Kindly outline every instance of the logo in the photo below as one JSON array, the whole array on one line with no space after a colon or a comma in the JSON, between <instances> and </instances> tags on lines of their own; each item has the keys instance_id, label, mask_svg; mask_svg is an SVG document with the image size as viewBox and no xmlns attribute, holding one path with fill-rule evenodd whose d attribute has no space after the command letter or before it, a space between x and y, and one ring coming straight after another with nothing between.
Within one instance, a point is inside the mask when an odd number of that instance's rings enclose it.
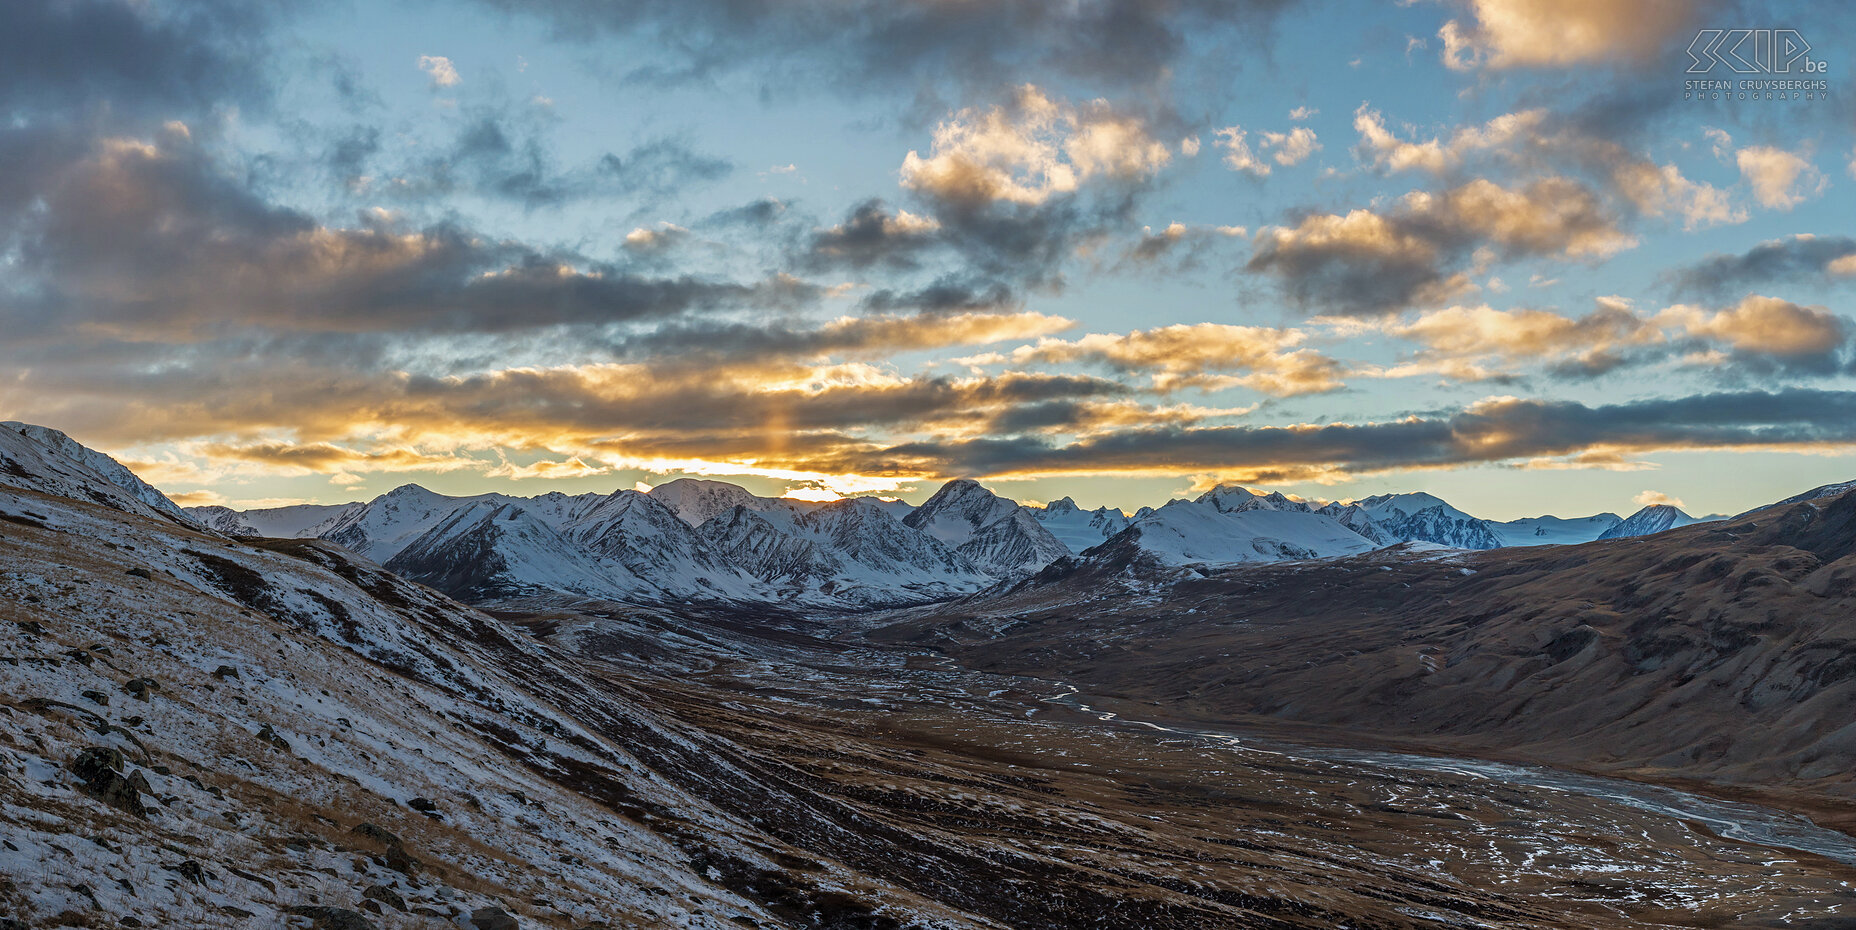
<instances>
[{"instance_id":1,"label":"logo","mask_svg":"<svg viewBox=\"0 0 1856 930\"><path fill-rule=\"evenodd\" d=\"M1711 73L1718 64L1738 74L1788 74L1792 73L1823 74L1828 72L1828 61L1808 57L1811 47L1796 29L1702 29L1686 50L1692 62L1686 72L1693 74Z\"/></svg>"}]
</instances>

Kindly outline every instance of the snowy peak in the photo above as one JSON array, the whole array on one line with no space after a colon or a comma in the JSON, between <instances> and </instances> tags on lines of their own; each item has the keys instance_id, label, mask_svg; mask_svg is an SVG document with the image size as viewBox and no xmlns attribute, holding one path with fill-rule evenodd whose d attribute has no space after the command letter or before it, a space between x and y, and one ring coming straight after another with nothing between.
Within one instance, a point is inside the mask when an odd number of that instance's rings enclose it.
<instances>
[{"instance_id":1,"label":"snowy peak","mask_svg":"<svg viewBox=\"0 0 1856 930\"><path fill-rule=\"evenodd\" d=\"M168 498L111 457L84 446L58 430L12 421L0 422L0 486L29 490L95 503L142 516L160 516L190 526L199 525Z\"/></svg>"},{"instance_id":2,"label":"snowy peak","mask_svg":"<svg viewBox=\"0 0 1856 930\"><path fill-rule=\"evenodd\" d=\"M184 508L185 513L201 524L212 530L232 536L256 536L263 535L259 529L246 520L245 515L231 508L217 505L209 505Z\"/></svg>"},{"instance_id":3,"label":"snowy peak","mask_svg":"<svg viewBox=\"0 0 1856 930\"><path fill-rule=\"evenodd\" d=\"M1321 508L1315 512L1329 517L1380 547L1390 546L1403 541L1379 525L1364 509L1357 505L1348 505L1335 502Z\"/></svg>"},{"instance_id":4,"label":"snowy peak","mask_svg":"<svg viewBox=\"0 0 1856 930\"><path fill-rule=\"evenodd\" d=\"M1429 542L1454 548L1479 550L1498 548L1503 544L1488 522L1472 516L1426 492L1376 495L1353 503L1388 533L1399 540Z\"/></svg>"},{"instance_id":5,"label":"snowy peak","mask_svg":"<svg viewBox=\"0 0 1856 930\"><path fill-rule=\"evenodd\" d=\"M1684 526L1707 521L1693 517L1674 505L1659 504L1645 507L1598 537L1600 539L1613 539L1649 535Z\"/></svg>"},{"instance_id":6,"label":"snowy peak","mask_svg":"<svg viewBox=\"0 0 1856 930\"><path fill-rule=\"evenodd\" d=\"M1072 499L1065 497L1048 505L1042 509L1031 509L1032 515L1060 542L1073 554L1078 554L1103 542L1126 528L1132 520L1119 510L1105 507L1090 511L1081 510Z\"/></svg>"},{"instance_id":7,"label":"snowy peak","mask_svg":"<svg viewBox=\"0 0 1856 930\"><path fill-rule=\"evenodd\" d=\"M1020 577L1034 572L1053 561L1068 555L1070 550L1046 529L1027 508L991 492L972 479L957 479L949 482L903 520L904 525L924 532L950 546L982 570L1002 577Z\"/></svg>"},{"instance_id":8,"label":"snowy peak","mask_svg":"<svg viewBox=\"0 0 1856 930\"><path fill-rule=\"evenodd\" d=\"M1221 485L1195 499L1195 503L1208 504L1220 512L1233 513L1260 509L1275 511L1309 512L1312 508L1308 504L1294 500L1277 491L1264 495L1236 485Z\"/></svg>"},{"instance_id":9,"label":"snowy peak","mask_svg":"<svg viewBox=\"0 0 1856 930\"><path fill-rule=\"evenodd\" d=\"M705 479L679 478L651 489L647 494L693 527L700 526L709 520L736 507L746 507L752 510L763 510L769 501L733 484Z\"/></svg>"},{"instance_id":10,"label":"snowy peak","mask_svg":"<svg viewBox=\"0 0 1856 930\"><path fill-rule=\"evenodd\" d=\"M955 479L945 484L931 497L902 521L910 527L923 530L950 545L957 546L968 541L979 528L1008 517L1021 507L1014 502L998 496L972 479Z\"/></svg>"}]
</instances>

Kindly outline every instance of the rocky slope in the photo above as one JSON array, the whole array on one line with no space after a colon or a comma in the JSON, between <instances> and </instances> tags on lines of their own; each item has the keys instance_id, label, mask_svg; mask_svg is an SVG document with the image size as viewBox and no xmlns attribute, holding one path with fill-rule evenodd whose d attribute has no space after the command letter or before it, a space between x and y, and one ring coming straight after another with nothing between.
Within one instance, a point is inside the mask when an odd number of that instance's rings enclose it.
<instances>
[{"instance_id":1,"label":"rocky slope","mask_svg":"<svg viewBox=\"0 0 1856 930\"><path fill-rule=\"evenodd\" d=\"M748 779L727 767L728 746L656 716L619 689L576 671L576 662L502 623L318 541L237 542L152 515L13 487L0 490L0 828L0 914L10 927L528 928L809 926L839 920L858 927L944 924L944 909L772 839L701 794L739 792Z\"/></svg>"}]
</instances>

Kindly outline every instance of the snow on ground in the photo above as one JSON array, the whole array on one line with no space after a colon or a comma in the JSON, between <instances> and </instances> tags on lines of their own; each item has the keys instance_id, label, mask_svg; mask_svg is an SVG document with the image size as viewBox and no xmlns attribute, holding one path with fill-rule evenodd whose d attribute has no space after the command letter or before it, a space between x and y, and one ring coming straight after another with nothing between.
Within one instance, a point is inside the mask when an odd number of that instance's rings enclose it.
<instances>
[{"instance_id":1,"label":"snow on ground","mask_svg":"<svg viewBox=\"0 0 1856 930\"><path fill-rule=\"evenodd\" d=\"M471 926L470 916L491 907L519 917L524 927L657 926L721 928L770 919L758 904L720 886L698 858L773 865L753 847L729 840L741 826L679 792L586 720L653 726L652 717L573 679L560 659L493 620L319 543L279 543L270 551L72 501L25 492L0 492L0 837L0 909L36 926L240 927L338 926L322 907L355 912L379 927ZM558 708L569 699L582 702L572 717Z\"/></svg>"}]
</instances>

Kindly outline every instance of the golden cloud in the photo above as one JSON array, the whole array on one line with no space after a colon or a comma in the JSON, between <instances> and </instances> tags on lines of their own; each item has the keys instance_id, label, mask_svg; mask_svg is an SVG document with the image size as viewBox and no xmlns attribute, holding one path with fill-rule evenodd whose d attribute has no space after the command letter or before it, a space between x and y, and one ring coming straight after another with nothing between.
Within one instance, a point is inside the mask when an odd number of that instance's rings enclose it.
<instances>
[{"instance_id":1,"label":"golden cloud","mask_svg":"<svg viewBox=\"0 0 1856 930\"><path fill-rule=\"evenodd\" d=\"M1081 183L1097 176L1126 180L1150 176L1171 161L1171 150L1149 134L1142 120L1117 112L1101 99L1076 106L1050 98L1041 89L1029 84L1020 87L1009 105L962 109L936 127L929 157L912 150L906 155L901 171L902 186L954 203L981 204L1000 201L1026 205L1040 205L1053 196L1076 191Z\"/></svg>"}]
</instances>

